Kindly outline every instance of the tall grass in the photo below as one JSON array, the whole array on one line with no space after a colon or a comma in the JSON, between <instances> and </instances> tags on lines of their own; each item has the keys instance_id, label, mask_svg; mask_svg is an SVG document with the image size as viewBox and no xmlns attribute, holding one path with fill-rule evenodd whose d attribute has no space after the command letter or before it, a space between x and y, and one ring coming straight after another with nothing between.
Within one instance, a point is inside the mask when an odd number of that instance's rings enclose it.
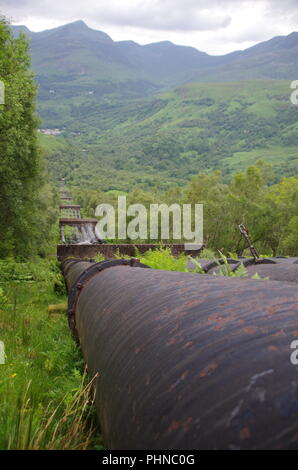
<instances>
[{"instance_id":1,"label":"tall grass","mask_svg":"<svg viewBox=\"0 0 298 470\"><path fill-rule=\"evenodd\" d=\"M5 364L0 365L0 449L87 449L102 448L101 437L97 432L94 408L94 397L92 382L88 382L80 352L71 338L65 315L57 314L48 315L47 304L66 302L65 294L61 288L62 282L56 262L40 261L19 264L10 260L0 264L1 289L0 294L0 340L4 342L6 355ZM54 286L61 295L54 293Z\"/></svg>"}]
</instances>

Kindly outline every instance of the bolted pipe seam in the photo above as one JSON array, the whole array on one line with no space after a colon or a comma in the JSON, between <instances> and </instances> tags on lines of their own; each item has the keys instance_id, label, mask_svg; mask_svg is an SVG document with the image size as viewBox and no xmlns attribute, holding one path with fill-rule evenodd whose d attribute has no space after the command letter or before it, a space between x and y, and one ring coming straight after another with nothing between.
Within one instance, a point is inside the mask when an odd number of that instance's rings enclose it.
<instances>
[{"instance_id":1,"label":"bolted pipe seam","mask_svg":"<svg viewBox=\"0 0 298 470\"><path fill-rule=\"evenodd\" d=\"M91 260L87 263L91 264L86 269L86 263L81 265L79 268L79 276L74 280L72 280L71 285L68 280L68 286L67 286L69 294L68 303L68 323L73 337L78 344L79 342L78 333L76 327L75 312L78 299L84 287L93 276L109 268L120 266L136 267L145 268L149 268L149 266L139 262L138 258L132 258L130 259L126 259L106 260L96 263ZM81 262L77 260L68 265L67 262L63 264L65 275L67 278L68 270L76 264Z\"/></svg>"}]
</instances>

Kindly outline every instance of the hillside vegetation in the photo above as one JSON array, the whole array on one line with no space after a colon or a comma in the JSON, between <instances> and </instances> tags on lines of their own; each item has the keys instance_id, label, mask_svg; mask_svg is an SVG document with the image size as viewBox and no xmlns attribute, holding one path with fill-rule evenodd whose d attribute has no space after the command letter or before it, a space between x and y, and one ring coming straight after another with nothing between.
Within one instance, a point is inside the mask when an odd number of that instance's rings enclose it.
<instances>
[{"instance_id":1,"label":"hillside vegetation","mask_svg":"<svg viewBox=\"0 0 298 470\"><path fill-rule=\"evenodd\" d=\"M50 168L57 179L63 171L70 185L105 190L128 190L133 186L149 189L155 187L163 189L171 187L173 183L184 184L192 175L217 169L222 171L226 182L235 170L243 169L261 159L273 164L277 176L290 176L298 173L298 108L290 102L291 91L289 81L257 81L204 84L188 84L154 98L119 103L93 106L87 102L74 108L71 128L81 135L74 135L66 132L63 140L66 150L50 151Z\"/></svg>"},{"instance_id":2,"label":"hillside vegetation","mask_svg":"<svg viewBox=\"0 0 298 470\"><path fill-rule=\"evenodd\" d=\"M31 69L27 41L24 36L14 39L4 18L0 17L0 78L5 87L5 104L0 104L0 249L0 257L12 255L24 257L36 252L45 253L47 244L50 240L51 225L56 221L56 215L53 209L55 202L55 193L48 183L46 171L46 166L37 141L37 128L39 123L36 113L36 99L37 89Z\"/></svg>"},{"instance_id":3,"label":"hillside vegetation","mask_svg":"<svg viewBox=\"0 0 298 470\"><path fill-rule=\"evenodd\" d=\"M166 191L161 191L156 188L153 192L136 189L127 193L127 204L143 204L150 214L150 204L190 204L194 205L199 203L203 204L204 216L204 243L208 249L212 249L215 253L219 250L225 254L234 253L241 255L248 246L239 231L238 225L243 224L249 228L251 240L256 246L260 253L273 255L298 256L298 219L297 214L298 192L298 177L281 178L277 183L273 184L274 177L274 169L268 164L260 161L241 172L235 173L228 184L224 182L220 172L216 171L209 174L199 174L194 176L185 187L173 186ZM104 202L111 204L117 209L119 192L115 191L101 192L89 189L80 189L73 187L73 194L74 200L84 208L84 215L94 217L97 205ZM185 243L185 239L172 239L174 233L170 232L170 241L177 243ZM150 240L139 240L138 243L146 242L157 243L156 239ZM147 231L150 235L149 219L147 225ZM159 230L159 241L164 241ZM126 243L132 243L131 239L127 239ZM127 222L132 218L127 217ZM123 244L123 239L118 241ZM245 254L250 255L249 251Z\"/></svg>"}]
</instances>

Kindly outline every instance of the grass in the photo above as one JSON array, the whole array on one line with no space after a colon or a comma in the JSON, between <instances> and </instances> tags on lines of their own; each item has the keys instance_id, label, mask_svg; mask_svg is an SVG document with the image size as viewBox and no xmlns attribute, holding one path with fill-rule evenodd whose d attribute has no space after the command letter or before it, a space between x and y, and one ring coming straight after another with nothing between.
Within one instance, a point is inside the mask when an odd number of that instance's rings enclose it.
<instances>
[{"instance_id":1,"label":"grass","mask_svg":"<svg viewBox=\"0 0 298 470\"><path fill-rule=\"evenodd\" d=\"M66 142L64 138L62 136L56 137L39 133L38 136L38 141L40 145L41 146L52 152L59 151L63 151L65 148Z\"/></svg>"},{"instance_id":2,"label":"grass","mask_svg":"<svg viewBox=\"0 0 298 470\"><path fill-rule=\"evenodd\" d=\"M0 340L4 342L6 355L5 364L0 364L0 449L49 449L102 449L101 437L96 428L93 390L90 382L88 382L80 352L71 338L65 314L49 314L47 308L48 304L57 304L67 300L62 291L59 270L55 262L45 260L22 264L10 260L0 263L1 278L0 307ZM55 286L58 293L53 292Z\"/></svg>"},{"instance_id":3,"label":"grass","mask_svg":"<svg viewBox=\"0 0 298 470\"><path fill-rule=\"evenodd\" d=\"M228 166L234 170L243 170L246 166L255 164L258 160L262 160L275 166L284 161L288 158L292 160L292 162L298 162L298 147L282 146L273 146L269 148L254 149L250 151L244 152L235 152L232 157L228 157L222 160L222 164Z\"/></svg>"}]
</instances>

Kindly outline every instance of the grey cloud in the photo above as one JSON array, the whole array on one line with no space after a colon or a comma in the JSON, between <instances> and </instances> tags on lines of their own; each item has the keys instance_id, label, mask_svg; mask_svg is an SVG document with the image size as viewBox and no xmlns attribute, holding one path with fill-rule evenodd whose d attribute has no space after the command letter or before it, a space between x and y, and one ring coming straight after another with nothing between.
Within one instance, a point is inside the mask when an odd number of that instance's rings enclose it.
<instances>
[{"instance_id":1,"label":"grey cloud","mask_svg":"<svg viewBox=\"0 0 298 470\"><path fill-rule=\"evenodd\" d=\"M82 18L88 21L88 19L104 24L136 27L154 30L154 29L167 31L171 30L180 31L214 30L227 27L232 19L222 11L216 11L211 7L223 2L219 0L210 0L206 6L206 0L147 0L140 2L135 6L134 2L130 2L101 0L100 3L94 0L90 0L86 2L75 0L62 2L45 0L41 2L36 0L2 0L2 13L8 12L17 21L24 16L37 16L54 18L64 20L65 18L74 19Z\"/></svg>"},{"instance_id":2,"label":"grey cloud","mask_svg":"<svg viewBox=\"0 0 298 470\"><path fill-rule=\"evenodd\" d=\"M162 3L158 2L143 2L140 7L133 10L128 10L124 8L120 9L112 6L107 6L103 12L99 12L95 19L97 19L113 25L132 26L149 29L182 31L215 30L229 26L231 19L229 16L221 12L203 11L197 6L198 2L189 1L185 3L165 0Z\"/></svg>"},{"instance_id":3,"label":"grey cloud","mask_svg":"<svg viewBox=\"0 0 298 470\"><path fill-rule=\"evenodd\" d=\"M53 19L63 22L68 22L79 19L83 19L102 26L131 27L147 30L186 32L211 31L227 31L233 16L230 12L241 10L241 6L251 6L252 10L254 5L262 3L266 9L268 22L272 24L282 18L286 18L288 23L292 23L296 20L298 12L298 0L292 0L153 0L62 0L1 0L0 12L13 17L14 22L19 22L23 19L30 16L47 19Z\"/></svg>"},{"instance_id":4,"label":"grey cloud","mask_svg":"<svg viewBox=\"0 0 298 470\"><path fill-rule=\"evenodd\" d=\"M284 18L286 21L290 21L296 18L298 13L298 0L265 0L264 2L266 9L266 15L269 20L272 18L280 19Z\"/></svg>"},{"instance_id":5,"label":"grey cloud","mask_svg":"<svg viewBox=\"0 0 298 470\"><path fill-rule=\"evenodd\" d=\"M135 2L114 0L89 1L75 0L62 1L54 0L2 0L0 9L5 14L12 15L14 20L18 21L27 16L36 16L70 20L81 18L115 26L130 26L153 30L178 31L216 30L227 27L232 19L217 7L227 4L227 0L180 0L141 0L135 7ZM235 3L236 0L228 0L229 3Z\"/></svg>"}]
</instances>

